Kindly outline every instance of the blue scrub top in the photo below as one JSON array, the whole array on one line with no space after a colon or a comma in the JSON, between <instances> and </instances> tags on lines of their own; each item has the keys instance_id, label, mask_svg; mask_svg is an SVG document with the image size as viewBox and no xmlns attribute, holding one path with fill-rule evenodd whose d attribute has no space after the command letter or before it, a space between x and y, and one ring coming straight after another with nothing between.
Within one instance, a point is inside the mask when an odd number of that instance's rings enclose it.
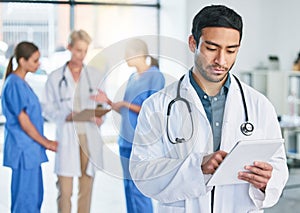
<instances>
[{"instance_id":1,"label":"blue scrub top","mask_svg":"<svg viewBox=\"0 0 300 213\"><path fill-rule=\"evenodd\" d=\"M162 89L165 84L165 80L163 75L160 71L156 66L151 66L148 70L141 74L135 73L132 74L129 79L127 85L124 97L124 101L140 106L141 106L144 101L154 93ZM119 142L119 146L125 148L131 148L134 135L134 133L137 123L138 114L124 107L120 109L120 113L122 118L121 125L120 137Z\"/></svg>"},{"instance_id":2,"label":"blue scrub top","mask_svg":"<svg viewBox=\"0 0 300 213\"><path fill-rule=\"evenodd\" d=\"M19 123L18 117L22 110L24 110L39 133L43 135L43 120L41 107L38 98L28 84L20 77L12 73L7 78L5 81L2 92L2 109L3 113L6 118L4 137L4 165L14 169L18 169L21 159L24 163L24 168L27 169L35 168L39 167L42 162L48 161L45 151L45 148L35 141L24 132Z\"/></svg>"}]
</instances>

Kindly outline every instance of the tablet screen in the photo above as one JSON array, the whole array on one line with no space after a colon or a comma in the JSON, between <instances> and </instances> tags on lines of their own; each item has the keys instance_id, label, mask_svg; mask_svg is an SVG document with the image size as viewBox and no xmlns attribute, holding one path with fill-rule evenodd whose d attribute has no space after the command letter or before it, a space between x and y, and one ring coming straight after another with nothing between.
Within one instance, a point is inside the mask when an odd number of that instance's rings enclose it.
<instances>
[{"instance_id":1,"label":"tablet screen","mask_svg":"<svg viewBox=\"0 0 300 213\"><path fill-rule=\"evenodd\" d=\"M253 161L261 161L268 162L273 155L283 144L284 140L282 139L274 139L270 140L251 140L239 141L227 155L223 161L212 176L207 182L207 186L222 185L233 184L248 183L238 179L238 172L245 171L244 168L245 165L253 165Z\"/></svg>"}]
</instances>

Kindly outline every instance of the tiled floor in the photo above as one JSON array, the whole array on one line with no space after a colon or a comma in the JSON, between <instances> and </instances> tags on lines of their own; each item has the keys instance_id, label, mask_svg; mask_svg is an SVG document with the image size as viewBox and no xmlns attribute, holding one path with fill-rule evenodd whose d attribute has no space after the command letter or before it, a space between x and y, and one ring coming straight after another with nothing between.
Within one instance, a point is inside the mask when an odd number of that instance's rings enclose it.
<instances>
[{"instance_id":1,"label":"tiled floor","mask_svg":"<svg viewBox=\"0 0 300 213\"><path fill-rule=\"evenodd\" d=\"M96 174L91 208L91 213L126 213L124 194L123 191L123 183L120 178L121 170L120 164L117 153L118 146L112 143L106 146L105 156L109 155L110 162L104 162L105 172L99 172ZM56 180L56 177L53 172L54 158L54 153L50 152L47 152L49 159L48 163L43 164L44 186L45 187L44 200L41 213L53 213L57 212L56 207L56 200L57 192L55 184ZM285 190L277 205L264 211L267 213L281 213L285 212L290 213L296 213L300 212L300 185L298 188L288 189ZM0 213L9 213L10 201L10 181L11 173L10 169L2 166L3 153L0 151L0 208ZM300 184L300 169L290 169L290 177L287 186L289 186L296 184ZM76 213L76 195L77 189L75 180L74 189L74 194L72 200L74 208L72 212ZM51 129L53 129L52 125L46 124L46 136L53 137ZM3 138L2 127L0 127L0 140ZM0 142L1 147L2 142ZM112 171L117 171L113 173Z\"/></svg>"}]
</instances>

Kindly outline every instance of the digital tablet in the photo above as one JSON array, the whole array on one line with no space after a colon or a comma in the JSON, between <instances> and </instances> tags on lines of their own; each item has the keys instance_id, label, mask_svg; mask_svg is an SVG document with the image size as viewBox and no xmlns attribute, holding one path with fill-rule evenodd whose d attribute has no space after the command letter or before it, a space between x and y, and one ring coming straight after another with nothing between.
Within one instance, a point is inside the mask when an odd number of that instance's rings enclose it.
<instances>
[{"instance_id":1,"label":"digital tablet","mask_svg":"<svg viewBox=\"0 0 300 213\"><path fill-rule=\"evenodd\" d=\"M240 141L236 143L236 144L224 159L210 179L207 182L207 186L234 184L246 183L245 181L238 179L238 172L245 171L244 166L249 165L253 165L254 161L261 161L266 162L270 160L273 155L284 143L284 139L273 139L271 140L250 140Z\"/></svg>"}]
</instances>

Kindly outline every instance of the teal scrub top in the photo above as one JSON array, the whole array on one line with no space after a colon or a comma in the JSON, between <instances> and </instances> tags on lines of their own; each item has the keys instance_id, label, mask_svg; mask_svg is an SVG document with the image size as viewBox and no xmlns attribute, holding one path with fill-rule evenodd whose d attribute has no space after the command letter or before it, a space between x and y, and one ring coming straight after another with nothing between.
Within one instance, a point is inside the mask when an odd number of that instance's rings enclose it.
<instances>
[{"instance_id":1,"label":"teal scrub top","mask_svg":"<svg viewBox=\"0 0 300 213\"><path fill-rule=\"evenodd\" d=\"M27 135L21 127L18 118L19 114L24 110L39 133L43 136L43 124L44 120L42 116L42 112L38 97L36 95L28 84L20 77L12 73L9 75L5 81L2 92L2 99L1 99L3 115L5 116L6 120L4 134L4 154L3 165L14 169L18 169L21 161L23 161L24 169L29 169L39 167L42 162L48 161L48 159L44 147Z\"/></svg>"}]
</instances>

